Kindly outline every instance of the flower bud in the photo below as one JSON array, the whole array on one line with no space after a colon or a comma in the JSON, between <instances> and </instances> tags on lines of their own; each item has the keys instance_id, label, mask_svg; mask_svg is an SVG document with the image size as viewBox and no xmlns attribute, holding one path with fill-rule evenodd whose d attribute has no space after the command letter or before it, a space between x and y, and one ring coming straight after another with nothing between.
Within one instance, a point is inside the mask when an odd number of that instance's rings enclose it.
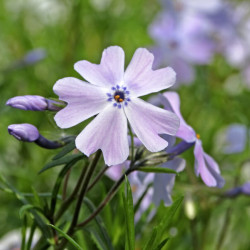
<instances>
[{"instance_id":1,"label":"flower bud","mask_svg":"<svg viewBox=\"0 0 250 250\"><path fill-rule=\"evenodd\" d=\"M13 124L8 126L8 130L9 134L13 135L15 138L21 141L30 142L36 141L39 137L40 135L38 129L34 126L30 124L25 123L23 124Z\"/></svg>"},{"instance_id":2,"label":"flower bud","mask_svg":"<svg viewBox=\"0 0 250 250\"><path fill-rule=\"evenodd\" d=\"M48 110L53 111L57 111L61 109L62 107L59 106L63 104L63 103L47 99L41 96L35 95L27 95L23 96L17 96L10 99L5 104L14 108L25 110L40 111Z\"/></svg>"},{"instance_id":3,"label":"flower bud","mask_svg":"<svg viewBox=\"0 0 250 250\"><path fill-rule=\"evenodd\" d=\"M76 138L72 137L67 137L56 141L52 141L47 139L41 135L36 127L30 124L23 123L25 124L13 124L8 126L8 130L9 134L13 135L15 138L21 141L28 142L34 142L39 146L48 149L56 149L64 146Z\"/></svg>"}]
</instances>

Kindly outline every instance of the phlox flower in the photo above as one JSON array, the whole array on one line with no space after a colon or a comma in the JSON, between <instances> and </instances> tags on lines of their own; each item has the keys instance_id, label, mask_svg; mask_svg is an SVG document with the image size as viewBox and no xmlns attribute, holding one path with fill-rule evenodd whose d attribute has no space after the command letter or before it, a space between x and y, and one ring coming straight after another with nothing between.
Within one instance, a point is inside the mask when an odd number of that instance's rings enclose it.
<instances>
[{"instance_id":1,"label":"phlox flower","mask_svg":"<svg viewBox=\"0 0 250 250\"><path fill-rule=\"evenodd\" d=\"M208 186L222 187L224 184L224 179L220 174L220 170L218 165L216 161L212 157L205 153L202 146L202 142L199 135L194 131L194 129L185 122L180 111L180 102L179 95L175 92L165 92L162 97L162 102L165 108L174 112L180 119L180 126L178 132L176 133L176 137L180 138L189 143L194 143L195 168L195 172L198 177L200 175L204 183Z\"/></svg>"},{"instance_id":2,"label":"phlox flower","mask_svg":"<svg viewBox=\"0 0 250 250\"><path fill-rule=\"evenodd\" d=\"M152 38L156 41L156 45L152 49L153 53L158 57L155 65L162 65L166 64L171 66L177 72L177 83L185 83L187 84L193 81L195 77L195 72L194 65L208 64L212 59L214 53L215 47L214 43L210 35L210 28L205 18L201 15L184 15L179 16L174 11L170 13L166 11L161 13L152 24L150 27L149 32Z\"/></svg>"},{"instance_id":3,"label":"phlox flower","mask_svg":"<svg viewBox=\"0 0 250 250\"><path fill-rule=\"evenodd\" d=\"M75 69L87 82L71 77L64 78L57 81L53 89L60 99L66 102L67 106L56 114L55 119L58 126L62 128L68 128L74 126L91 117L97 115L76 138L76 147L87 156L95 152L99 149L103 151L104 160L107 165L113 165L121 163L125 161L129 154L129 145L127 135L127 120L128 120L134 132L147 149L152 152L162 151L169 143L158 135L165 134L175 135L179 125L179 120L177 116L170 112L154 106L144 101L138 97L163 90L173 85L175 81L175 72L169 67L164 68L157 70L152 70L152 66L154 59L153 55L145 49L141 48L137 49L132 59L124 73L124 51L119 46L111 46L104 50L100 64L93 64L85 60L77 62L74 66Z\"/></svg>"},{"instance_id":4,"label":"phlox flower","mask_svg":"<svg viewBox=\"0 0 250 250\"><path fill-rule=\"evenodd\" d=\"M235 124L231 124L224 129L218 132L217 136L216 137L216 144L221 151L225 154L231 154L240 153L244 151L250 138L250 131L246 126L242 124L234 123Z\"/></svg>"}]
</instances>

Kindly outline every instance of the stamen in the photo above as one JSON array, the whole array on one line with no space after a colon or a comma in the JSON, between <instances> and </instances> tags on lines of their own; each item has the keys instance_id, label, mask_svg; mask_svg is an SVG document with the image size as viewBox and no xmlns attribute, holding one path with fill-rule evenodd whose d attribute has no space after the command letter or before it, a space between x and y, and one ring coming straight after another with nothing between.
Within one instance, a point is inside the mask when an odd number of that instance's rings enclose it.
<instances>
[{"instance_id":1,"label":"stamen","mask_svg":"<svg viewBox=\"0 0 250 250\"><path fill-rule=\"evenodd\" d=\"M121 102L123 102L123 99L120 98L118 101Z\"/></svg>"},{"instance_id":2,"label":"stamen","mask_svg":"<svg viewBox=\"0 0 250 250\"><path fill-rule=\"evenodd\" d=\"M196 138L199 139L200 139L200 134L196 134Z\"/></svg>"},{"instance_id":3,"label":"stamen","mask_svg":"<svg viewBox=\"0 0 250 250\"><path fill-rule=\"evenodd\" d=\"M115 95L114 97L116 101L120 98L120 95Z\"/></svg>"}]
</instances>

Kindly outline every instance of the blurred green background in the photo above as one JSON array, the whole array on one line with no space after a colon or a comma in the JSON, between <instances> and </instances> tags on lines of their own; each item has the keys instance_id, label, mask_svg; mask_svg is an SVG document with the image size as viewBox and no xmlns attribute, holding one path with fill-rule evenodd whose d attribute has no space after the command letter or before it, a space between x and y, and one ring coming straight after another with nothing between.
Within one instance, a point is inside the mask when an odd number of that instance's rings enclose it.
<instances>
[{"instance_id":1,"label":"blurred green background","mask_svg":"<svg viewBox=\"0 0 250 250\"><path fill-rule=\"evenodd\" d=\"M17 188L23 192L31 192L31 186L40 192L48 192L54 183L58 169L54 169L41 175L37 175L40 168L50 160L54 152L40 148L32 144L19 142L8 134L7 129L8 124L23 123L31 123L38 127L41 134L50 139L55 139L65 134L71 134L81 131L83 124L79 125L74 128L63 131L56 127L52 113L17 110L4 105L9 98L19 95L37 95L56 98L52 90L53 85L58 79L68 76L80 77L73 69L74 62L84 59L95 63L99 63L103 49L111 45L120 45L125 51L127 65L137 47L149 47L154 44L148 34L148 27L161 7L158 1L150 0L59 0L1 0L0 5L0 94L0 172ZM205 151L213 156L219 163L222 173L226 180L225 190L250 179L250 170L249 147L241 154L224 156L217 147L218 131L232 123L240 123L250 127L249 90L243 87L240 79L236 77L228 81L229 76L234 76L237 71L229 66L222 57L216 56L212 64L208 66L200 66L196 68L197 74L195 82L189 86L183 86L177 90L181 97L182 107L182 113L187 122L201 135ZM250 231L250 199L246 197L240 197L234 200L220 198L216 189L208 188L195 176L193 171L194 161L192 149L184 155L187 160L186 170L177 177L173 198L183 194L186 198L169 232L172 237L165 249L233 249L245 250L249 249L250 241L249 235ZM20 204L12 195L0 192L0 237L12 229L20 227L19 210ZM47 55L44 59L34 64L16 68L14 64L32 50L43 47ZM196 210L194 219L190 219L185 211L186 204L191 201ZM154 221L143 229L146 230L138 241L138 249L147 238L147 234L152 228ZM111 234L111 239L117 239L117 231L113 230ZM104 178L104 183L110 186L110 181ZM223 238L222 247L218 242Z\"/></svg>"}]
</instances>

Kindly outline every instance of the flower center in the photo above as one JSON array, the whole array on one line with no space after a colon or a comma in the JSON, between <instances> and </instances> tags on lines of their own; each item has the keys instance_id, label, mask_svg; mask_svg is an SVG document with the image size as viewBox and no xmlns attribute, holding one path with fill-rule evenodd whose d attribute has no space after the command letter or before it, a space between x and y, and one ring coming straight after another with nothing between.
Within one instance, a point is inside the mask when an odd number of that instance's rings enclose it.
<instances>
[{"instance_id":1,"label":"flower center","mask_svg":"<svg viewBox=\"0 0 250 250\"><path fill-rule=\"evenodd\" d=\"M115 88L114 85L111 89L111 93L107 93L108 98L107 101L112 102L114 107L122 108L125 104L126 107L130 101L130 96L129 98L130 93L125 86L121 86L117 85Z\"/></svg>"},{"instance_id":2,"label":"flower center","mask_svg":"<svg viewBox=\"0 0 250 250\"><path fill-rule=\"evenodd\" d=\"M115 101L118 103L120 103L124 101L125 97L125 95L123 91L118 91L120 90L116 91L115 90L114 97Z\"/></svg>"}]
</instances>

